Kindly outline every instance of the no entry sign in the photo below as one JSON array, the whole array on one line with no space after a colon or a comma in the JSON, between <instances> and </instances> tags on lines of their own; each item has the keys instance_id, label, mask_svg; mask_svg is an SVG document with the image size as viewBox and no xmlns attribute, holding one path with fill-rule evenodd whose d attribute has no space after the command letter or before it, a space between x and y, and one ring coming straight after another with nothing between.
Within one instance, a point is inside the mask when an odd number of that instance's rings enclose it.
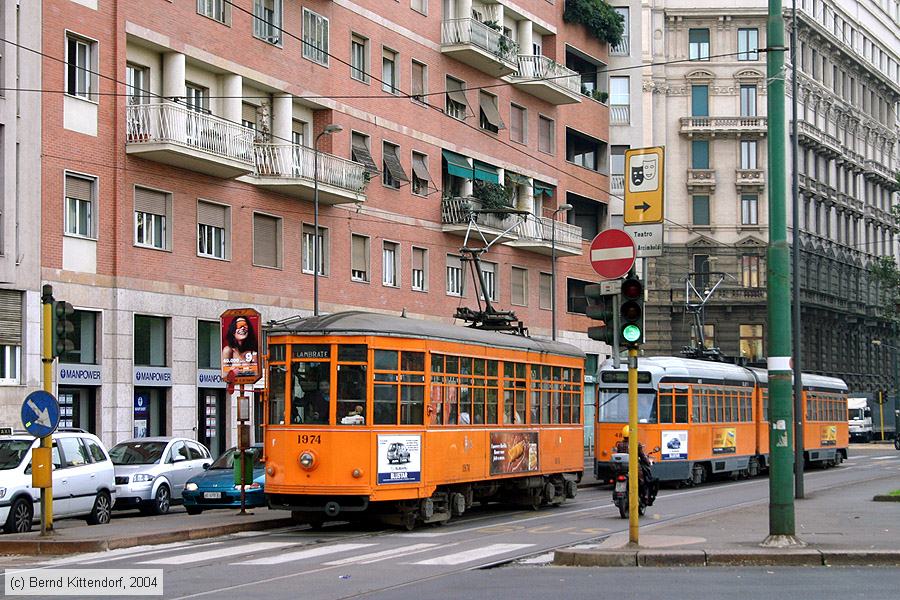
<instances>
[{"instance_id":1,"label":"no entry sign","mask_svg":"<svg viewBox=\"0 0 900 600\"><path fill-rule=\"evenodd\" d=\"M611 229L599 233L592 241L590 249L590 256L591 264L596 273L606 279L616 279L624 276L631 270L635 262L636 252L634 241L625 231L618 229Z\"/></svg>"}]
</instances>

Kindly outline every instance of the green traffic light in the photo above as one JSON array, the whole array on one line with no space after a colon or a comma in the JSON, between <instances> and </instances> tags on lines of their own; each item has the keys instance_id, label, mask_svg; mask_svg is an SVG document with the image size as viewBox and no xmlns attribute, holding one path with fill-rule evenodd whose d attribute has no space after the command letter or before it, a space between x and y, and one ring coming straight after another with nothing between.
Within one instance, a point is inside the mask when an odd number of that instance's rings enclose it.
<instances>
[{"instance_id":1,"label":"green traffic light","mask_svg":"<svg viewBox=\"0 0 900 600\"><path fill-rule=\"evenodd\" d=\"M622 330L622 335L625 341L632 343L638 341L641 337L641 329L636 325L630 324L625 326Z\"/></svg>"}]
</instances>

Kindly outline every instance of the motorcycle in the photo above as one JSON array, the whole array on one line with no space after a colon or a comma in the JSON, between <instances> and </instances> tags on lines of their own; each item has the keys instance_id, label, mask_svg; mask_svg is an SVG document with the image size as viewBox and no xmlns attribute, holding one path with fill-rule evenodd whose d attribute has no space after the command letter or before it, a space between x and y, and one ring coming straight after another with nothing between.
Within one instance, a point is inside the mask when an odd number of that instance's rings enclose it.
<instances>
[{"instance_id":1,"label":"motorcycle","mask_svg":"<svg viewBox=\"0 0 900 600\"><path fill-rule=\"evenodd\" d=\"M612 498L614 505L619 509L620 518L627 518L629 509L628 488L628 469L629 455L625 453L613 453L612 457L614 486ZM651 473L646 477L639 477L638 512L640 516L644 515L647 506L652 506L658 493L658 481L652 477L652 469L653 459L650 457ZM659 452L660 448L656 447L651 454Z\"/></svg>"}]
</instances>

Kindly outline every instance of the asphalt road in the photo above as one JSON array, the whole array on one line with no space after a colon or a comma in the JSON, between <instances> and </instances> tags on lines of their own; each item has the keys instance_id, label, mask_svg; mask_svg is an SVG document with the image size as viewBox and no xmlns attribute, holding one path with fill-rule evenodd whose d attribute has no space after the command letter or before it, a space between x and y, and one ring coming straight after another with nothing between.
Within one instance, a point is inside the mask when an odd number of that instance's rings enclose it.
<instances>
[{"instance_id":1,"label":"asphalt road","mask_svg":"<svg viewBox=\"0 0 900 600\"><path fill-rule=\"evenodd\" d=\"M789 574L787 570L723 569L690 570L640 569L640 578L628 569L570 569L549 566L553 549L597 541L628 528L611 503L609 488L597 487L580 490L577 498L560 507L533 512L490 506L477 508L453 523L404 532L379 526L368 528L334 523L317 532L303 527L236 535L212 540L130 549L29 563L36 568L133 568L164 569L165 599L258 596L268 599L293 598L330 600L340 598L547 598L553 595L605 597L713 598L770 597L783 586L797 591L796 597L829 597L854 598L863 590L867 598L896 589L896 573L879 570L863 571L824 569L803 570L803 579ZM718 483L697 488L663 490L641 525L652 531L653 524L687 519L720 508L768 502L768 479ZM852 482L885 479L888 487L899 482L900 453L883 447L856 449L850 462L836 469L807 471L806 486L809 491L842 486ZM808 586L797 586L810 573L819 573ZM752 595L739 595L746 585ZM24 562L18 559L12 563L21 568Z\"/></svg>"}]
</instances>

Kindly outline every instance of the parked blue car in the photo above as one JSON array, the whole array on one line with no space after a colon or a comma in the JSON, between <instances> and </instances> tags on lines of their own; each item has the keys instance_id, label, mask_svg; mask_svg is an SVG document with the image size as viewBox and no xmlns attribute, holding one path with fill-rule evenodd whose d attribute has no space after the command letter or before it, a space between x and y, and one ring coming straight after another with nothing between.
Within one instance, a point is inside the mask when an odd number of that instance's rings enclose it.
<instances>
[{"instance_id":1,"label":"parked blue car","mask_svg":"<svg viewBox=\"0 0 900 600\"><path fill-rule=\"evenodd\" d=\"M185 508L188 514L195 515L207 509L233 508L240 507L240 486L234 484L234 459L240 460L239 450L235 447L229 449L213 462L206 471L188 480L182 494ZM252 454L253 466L253 482L245 486L245 504L247 508L267 506L264 491L265 465L262 459L262 444L252 446L249 450Z\"/></svg>"}]
</instances>

